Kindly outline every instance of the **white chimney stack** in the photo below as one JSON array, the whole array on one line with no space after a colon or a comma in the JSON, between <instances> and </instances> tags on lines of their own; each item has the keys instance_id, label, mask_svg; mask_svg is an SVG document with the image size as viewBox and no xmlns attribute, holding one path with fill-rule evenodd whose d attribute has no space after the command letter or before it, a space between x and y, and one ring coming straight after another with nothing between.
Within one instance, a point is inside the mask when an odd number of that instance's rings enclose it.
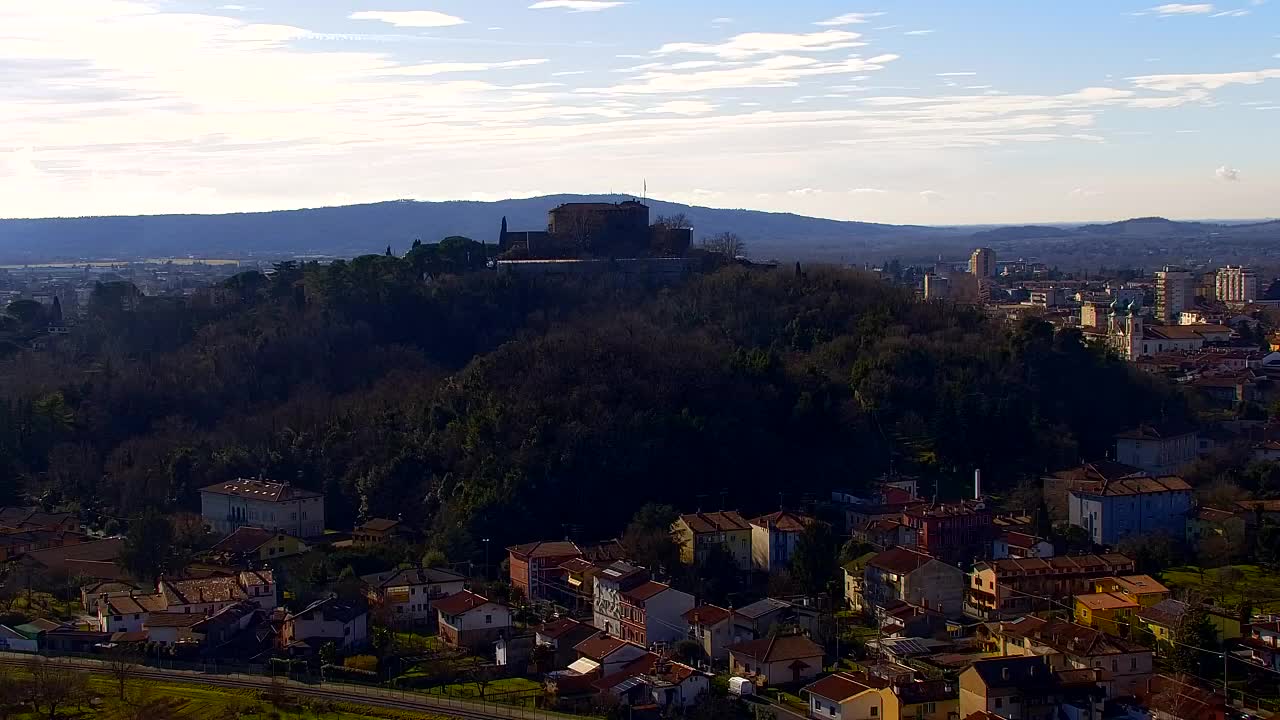
<instances>
[{"instance_id":1,"label":"white chimney stack","mask_svg":"<svg viewBox=\"0 0 1280 720\"><path fill-rule=\"evenodd\" d=\"M981 470L976 468L974 475L974 500L982 500L983 496L982 492L981 477Z\"/></svg>"}]
</instances>

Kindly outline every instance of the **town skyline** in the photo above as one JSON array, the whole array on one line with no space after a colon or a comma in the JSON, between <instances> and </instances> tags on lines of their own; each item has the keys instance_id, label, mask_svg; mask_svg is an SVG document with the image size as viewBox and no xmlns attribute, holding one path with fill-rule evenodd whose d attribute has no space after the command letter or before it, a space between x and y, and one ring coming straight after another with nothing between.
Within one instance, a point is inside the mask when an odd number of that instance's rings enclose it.
<instances>
[{"instance_id":1,"label":"town skyline","mask_svg":"<svg viewBox=\"0 0 1280 720\"><path fill-rule=\"evenodd\" d=\"M56 0L0 9L6 36L0 63L29 81L6 92L9 135L0 151L0 217L29 217L258 211L371 202L392 198L481 200L611 190L704 206L749 208L837 219L932 225L1091 221L1145 216L1245 219L1269 217L1280 186L1280 149L1252 139L1266 136L1280 107L1275 4L1247 0L1218 4L1077 3L1047 20L1044 9L917 3L909 7L802 0L782 10L716 1L689 7L664 0L625 2L330 2L302 9L277 1L252 3Z\"/></svg>"}]
</instances>

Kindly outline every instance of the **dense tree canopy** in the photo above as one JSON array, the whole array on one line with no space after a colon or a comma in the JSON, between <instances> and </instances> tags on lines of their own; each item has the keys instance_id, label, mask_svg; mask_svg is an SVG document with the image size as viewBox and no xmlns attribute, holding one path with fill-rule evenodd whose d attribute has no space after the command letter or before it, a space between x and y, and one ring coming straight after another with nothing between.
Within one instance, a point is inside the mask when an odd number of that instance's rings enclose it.
<instances>
[{"instance_id":1,"label":"dense tree canopy","mask_svg":"<svg viewBox=\"0 0 1280 720\"><path fill-rule=\"evenodd\" d=\"M1011 488L1051 466L1104 455L1113 432L1142 421L1186 412L1175 392L1084 345L1079 334L1033 322L1011 331L964 307L916 301L909 293L847 271L765 271L730 267L669 290L587 282L512 279L481 271L488 251L469 240L451 238L437 245L418 245L403 258L373 255L327 265L283 263L268 275L245 273L225 283L239 302L207 308L137 297L126 287L102 287L84 331L60 351L12 356L0 379L0 490L84 511L87 517L136 517L146 509L196 509L196 489L231 477L265 475L326 493L331 526L341 528L373 515L399 516L432 530L433 545L452 561L481 560L480 537L504 544L572 532L586 539L620 535L640 505L653 501L687 512L729 498L746 513L776 505L778 488L815 497L835 487L856 489L890 469L920 473L945 497L956 497L978 466L995 488Z\"/></svg>"}]
</instances>

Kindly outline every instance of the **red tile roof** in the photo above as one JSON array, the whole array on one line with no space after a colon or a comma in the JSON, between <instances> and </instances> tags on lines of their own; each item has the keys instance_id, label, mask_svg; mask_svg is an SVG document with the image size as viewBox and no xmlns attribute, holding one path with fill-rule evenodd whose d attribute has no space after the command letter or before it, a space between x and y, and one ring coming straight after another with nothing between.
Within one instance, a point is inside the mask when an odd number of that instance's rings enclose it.
<instances>
[{"instance_id":1,"label":"red tile roof","mask_svg":"<svg viewBox=\"0 0 1280 720\"><path fill-rule=\"evenodd\" d=\"M219 552L227 552L235 554L243 554L255 551L276 537L276 533L272 531L253 527L240 527L216 544L212 549Z\"/></svg>"},{"instance_id":2,"label":"red tile roof","mask_svg":"<svg viewBox=\"0 0 1280 720\"><path fill-rule=\"evenodd\" d=\"M491 602L489 599L467 590L463 591L442 599L433 602L432 607L446 615L455 616L475 609Z\"/></svg>"},{"instance_id":3,"label":"red tile roof","mask_svg":"<svg viewBox=\"0 0 1280 720\"><path fill-rule=\"evenodd\" d=\"M621 592L621 595L628 600L635 602L643 602L671 588L667 585L653 581L649 581L629 590Z\"/></svg>"},{"instance_id":4,"label":"red tile roof","mask_svg":"<svg viewBox=\"0 0 1280 720\"><path fill-rule=\"evenodd\" d=\"M684 613L682 617L690 624L709 626L718 624L730 618L732 613L728 610L714 605L705 605L691 609Z\"/></svg>"},{"instance_id":5,"label":"red tile roof","mask_svg":"<svg viewBox=\"0 0 1280 720\"><path fill-rule=\"evenodd\" d=\"M730 531L750 530L750 525L737 511L724 511L720 512L685 514L681 516L681 520L696 534Z\"/></svg>"},{"instance_id":6,"label":"red tile roof","mask_svg":"<svg viewBox=\"0 0 1280 720\"><path fill-rule=\"evenodd\" d=\"M553 541L551 542L536 542L513 546L507 548L508 552L525 559L533 559L563 557L567 558L579 556L582 554L577 545L569 541Z\"/></svg>"},{"instance_id":7,"label":"red tile roof","mask_svg":"<svg viewBox=\"0 0 1280 720\"><path fill-rule=\"evenodd\" d=\"M283 502L307 498L319 498L323 496L319 493L294 487L290 484L248 479L237 479L227 482L214 484L201 489L200 493L206 493L226 495L269 502Z\"/></svg>"},{"instance_id":8,"label":"red tile roof","mask_svg":"<svg viewBox=\"0 0 1280 720\"><path fill-rule=\"evenodd\" d=\"M907 574L934 560L931 556L907 548L899 547L887 550L876 555L868 561L868 565L899 574Z\"/></svg>"},{"instance_id":9,"label":"red tile roof","mask_svg":"<svg viewBox=\"0 0 1280 720\"><path fill-rule=\"evenodd\" d=\"M768 637L736 644L727 649L732 653L749 657L759 662L770 663L791 660L799 660L822 657L823 651L822 647L803 635L790 635Z\"/></svg>"},{"instance_id":10,"label":"red tile roof","mask_svg":"<svg viewBox=\"0 0 1280 720\"><path fill-rule=\"evenodd\" d=\"M576 645L574 649L583 656L596 661L602 661L620 649L631 644L619 638L602 633L587 639Z\"/></svg>"},{"instance_id":11,"label":"red tile roof","mask_svg":"<svg viewBox=\"0 0 1280 720\"><path fill-rule=\"evenodd\" d=\"M884 683L872 684L871 679L864 675L856 675L849 673L837 673L823 678L805 687L804 690L811 694L836 703L841 703L862 693L875 689L885 687Z\"/></svg>"},{"instance_id":12,"label":"red tile roof","mask_svg":"<svg viewBox=\"0 0 1280 720\"><path fill-rule=\"evenodd\" d=\"M815 522L814 518L785 510L751 519L751 524L759 527L773 529L782 532L789 532L796 533L801 532L807 527Z\"/></svg>"}]
</instances>

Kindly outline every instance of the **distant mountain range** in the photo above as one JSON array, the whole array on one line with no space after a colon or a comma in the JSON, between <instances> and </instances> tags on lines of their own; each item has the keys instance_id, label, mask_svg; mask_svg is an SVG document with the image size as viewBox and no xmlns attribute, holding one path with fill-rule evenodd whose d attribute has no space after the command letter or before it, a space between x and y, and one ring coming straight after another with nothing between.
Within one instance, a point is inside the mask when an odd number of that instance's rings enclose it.
<instances>
[{"instance_id":1,"label":"distant mountain range","mask_svg":"<svg viewBox=\"0 0 1280 720\"><path fill-rule=\"evenodd\" d=\"M492 202L451 201L447 202L395 201L361 205L257 213L0 220L0 261L7 264L65 260L186 256L209 257L351 256L383 251L388 245L401 253L417 238L429 243L454 234L495 243L503 216L512 230L545 228L547 210L565 202L616 202L629 198L616 195L559 195ZM1184 244L1249 245L1280 238L1280 221L1240 225L1180 222L1145 217L1106 225L1053 225L998 227L975 232L975 228L906 226L830 220L783 213L698 207L649 199L653 218L684 212L695 228L695 239L730 231L742 236L753 257L858 263L877 262L894 256L914 263L942 257L963 257L975 245L991 245L1004 257L1037 256L1048 262L1077 257L1087 268L1098 256L1113 257L1116 238L1134 242L1121 248L1147 258L1154 247L1177 254Z\"/></svg>"}]
</instances>

